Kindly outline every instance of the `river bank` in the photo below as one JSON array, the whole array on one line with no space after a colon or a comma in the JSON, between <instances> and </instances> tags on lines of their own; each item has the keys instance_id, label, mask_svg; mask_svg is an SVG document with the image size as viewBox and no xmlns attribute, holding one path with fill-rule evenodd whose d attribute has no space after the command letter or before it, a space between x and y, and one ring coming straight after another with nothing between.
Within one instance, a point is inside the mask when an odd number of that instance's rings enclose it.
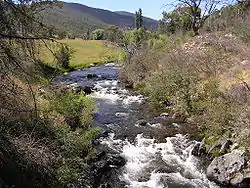
<instances>
[{"instance_id":1,"label":"river bank","mask_svg":"<svg viewBox=\"0 0 250 188\"><path fill-rule=\"evenodd\" d=\"M150 108L147 103L147 99L141 95L132 91L127 90L119 83L118 76L119 67L115 64L108 64L104 66L93 67L79 71L75 71L61 77L56 81L75 90L87 89L88 86L92 91L90 95L96 99L98 109L94 115L94 126L102 127L102 131L97 140L95 140L96 149L95 153L96 157L89 165L90 171L88 175L89 186L92 187L129 187L133 188L144 187L156 188L167 187L219 187L214 183L209 181L206 176L206 170L201 159L194 156L192 152L199 142L190 140L190 137L195 138L194 133L198 130L196 126L189 123L185 123L167 114L157 114L150 112ZM89 75L95 75L91 79Z\"/></svg>"},{"instance_id":2,"label":"river bank","mask_svg":"<svg viewBox=\"0 0 250 188\"><path fill-rule=\"evenodd\" d=\"M249 76L250 75L249 46L236 36L231 33L217 32L213 32L194 37L186 36L177 37L172 41L162 41L158 39L157 43L162 45L161 49L154 47L154 41L152 45L142 44L131 57L124 62L121 72L121 79L128 87L132 87L148 98L148 102L162 113L167 113L180 118L189 123L196 125L197 131L196 139L202 142L198 149L194 154L198 156L204 156L209 163L212 162L207 171L208 177L223 186L236 187L246 186L244 182L248 182L249 140L250 131L249 126L250 103ZM230 161L235 161L236 167L232 169Z\"/></svg>"}]
</instances>

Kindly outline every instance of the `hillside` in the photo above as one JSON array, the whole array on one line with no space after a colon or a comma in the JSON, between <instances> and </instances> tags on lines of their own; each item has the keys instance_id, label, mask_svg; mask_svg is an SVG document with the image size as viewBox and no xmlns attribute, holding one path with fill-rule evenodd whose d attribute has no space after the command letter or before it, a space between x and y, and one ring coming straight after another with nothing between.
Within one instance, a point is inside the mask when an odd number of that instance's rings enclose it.
<instances>
[{"instance_id":1,"label":"hillside","mask_svg":"<svg viewBox=\"0 0 250 188\"><path fill-rule=\"evenodd\" d=\"M143 17L143 21L149 26L152 26L150 25L154 26L156 24L156 20L152 19L153 18ZM115 12L121 15L126 16L135 17L135 14L133 13L128 12L124 11L117 11Z\"/></svg>"},{"instance_id":2,"label":"hillside","mask_svg":"<svg viewBox=\"0 0 250 188\"><path fill-rule=\"evenodd\" d=\"M107 10L89 7L81 4L73 3L68 3L64 2L62 7L56 7L45 9L41 14L44 22L50 25L54 26L58 29L66 31L73 34L80 35L87 32L88 29L93 30L99 28L103 28L107 25L115 25L124 28L134 28L134 14L130 13L118 12L114 12ZM149 28L157 28L157 21L149 18L144 17L144 22L145 26Z\"/></svg>"}]
</instances>

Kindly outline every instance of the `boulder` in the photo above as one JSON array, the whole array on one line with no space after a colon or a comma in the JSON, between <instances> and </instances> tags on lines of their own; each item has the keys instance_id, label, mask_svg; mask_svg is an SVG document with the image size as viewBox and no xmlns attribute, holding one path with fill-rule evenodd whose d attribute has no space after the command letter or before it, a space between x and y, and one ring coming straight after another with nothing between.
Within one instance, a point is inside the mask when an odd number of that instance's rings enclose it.
<instances>
[{"instance_id":1,"label":"boulder","mask_svg":"<svg viewBox=\"0 0 250 188\"><path fill-rule=\"evenodd\" d=\"M246 164L245 156L245 152L240 150L233 150L232 152L219 157L214 158L214 159L208 167L207 170L207 177L212 180L222 185L226 185L228 186L233 185L237 185L241 184L244 179L243 175L241 173Z\"/></svg>"},{"instance_id":2,"label":"boulder","mask_svg":"<svg viewBox=\"0 0 250 188\"><path fill-rule=\"evenodd\" d=\"M75 93L79 93L78 94L82 92L82 91L87 95L91 94L93 92L91 87L87 86L79 86L75 88Z\"/></svg>"}]
</instances>

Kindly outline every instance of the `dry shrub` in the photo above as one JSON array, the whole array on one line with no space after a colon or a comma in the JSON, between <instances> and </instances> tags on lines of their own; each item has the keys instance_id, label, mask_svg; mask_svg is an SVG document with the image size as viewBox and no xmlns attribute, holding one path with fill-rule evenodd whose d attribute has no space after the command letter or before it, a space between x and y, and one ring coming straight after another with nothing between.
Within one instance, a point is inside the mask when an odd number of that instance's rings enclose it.
<instances>
[{"instance_id":1,"label":"dry shrub","mask_svg":"<svg viewBox=\"0 0 250 188\"><path fill-rule=\"evenodd\" d=\"M242 61L244 58L249 56L249 50L246 45L232 35L210 34L203 36L199 36L190 40L189 42L185 43L182 47L173 49L171 52L167 53L164 57L160 62L161 69L171 67L180 69L184 70L186 69L194 71L205 77L215 76L216 77L226 71L231 67Z\"/></svg>"},{"instance_id":2,"label":"dry shrub","mask_svg":"<svg viewBox=\"0 0 250 188\"><path fill-rule=\"evenodd\" d=\"M24 84L19 80L12 77L4 76L2 76L2 79L0 85L1 89L0 98L0 121L3 122L13 122L22 121L35 118L35 115L34 106L32 102L33 101L32 97L30 93L30 89Z\"/></svg>"},{"instance_id":3,"label":"dry shrub","mask_svg":"<svg viewBox=\"0 0 250 188\"><path fill-rule=\"evenodd\" d=\"M229 100L233 103L235 103L243 105L247 104L250 105L250 91L247 87L246 85L242 84L235 84L233 85L229 88L227 92L228 94Z\"/></svg>"},{"instance_id":4,"label":"dry shrub","mask_svg":"<svg viewBox=\"0 0 250 188\"><path fill-rule=\"evenodd\" d=\"M44 139L35 139L28 135L22 135L19 137L12 138L10 139L12 143L16 148L18 153L18 154L24 158L27 164L31 166L34 165L42 167L44 169L48 169L52 167L54 162L55 162L56 158L55 154L48 148L48 145L51 145L48 140L46 143Z\"/></svg>"},{"instance_id":5,"label":"dry shrub","mask_svg":"<svg viewBox=\"0 0 250 188\"><path fill-rule=\"evenodd\" d=\"M146 46L143 47L137 50L136 54L133 55L132 58L126 61L120 74L121 79L123 83L126 83L126 85L132 85L136 86L138 84L142 84L142 82L146 79L151 76L151 74L157 70L158 68L159 62L158 64L159 58L159 54L156 53L152 51Z\"/></svg>"}]
</instances>

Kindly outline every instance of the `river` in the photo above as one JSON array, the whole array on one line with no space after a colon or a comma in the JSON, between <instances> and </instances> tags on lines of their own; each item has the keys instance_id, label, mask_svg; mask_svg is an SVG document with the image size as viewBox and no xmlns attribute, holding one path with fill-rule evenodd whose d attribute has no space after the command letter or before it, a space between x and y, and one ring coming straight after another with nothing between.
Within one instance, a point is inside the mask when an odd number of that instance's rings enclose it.
<instances>
[{"instance_id":1,"label":"river","mask_svg":"<svg viewBox=\"0 0 250 188\"><path fill-rule=\"evenodd\" d=\"M186 136L195 131L195 127L187 124L183 124L174 119L169 118L166 113L158 116L151 112L146 99L142 96L123 88L120 84L118 79L119 65L112 63L105 65L72 72L60 78L60 82L74 88L81 87L90 87L94 91L91 95L96 98L97 108L94 118L94 126L100 127L110 133L103 137L99 138L99 143L108 147L117 153L126 160L125 165L116 170L117 181L124 183L122 185L113 181L109 187L147 188L215 188L219 186L208 180L205 174L201 160L193 156L191 152L197 141L191 140Z\"/></svg>"}]
</instances>

